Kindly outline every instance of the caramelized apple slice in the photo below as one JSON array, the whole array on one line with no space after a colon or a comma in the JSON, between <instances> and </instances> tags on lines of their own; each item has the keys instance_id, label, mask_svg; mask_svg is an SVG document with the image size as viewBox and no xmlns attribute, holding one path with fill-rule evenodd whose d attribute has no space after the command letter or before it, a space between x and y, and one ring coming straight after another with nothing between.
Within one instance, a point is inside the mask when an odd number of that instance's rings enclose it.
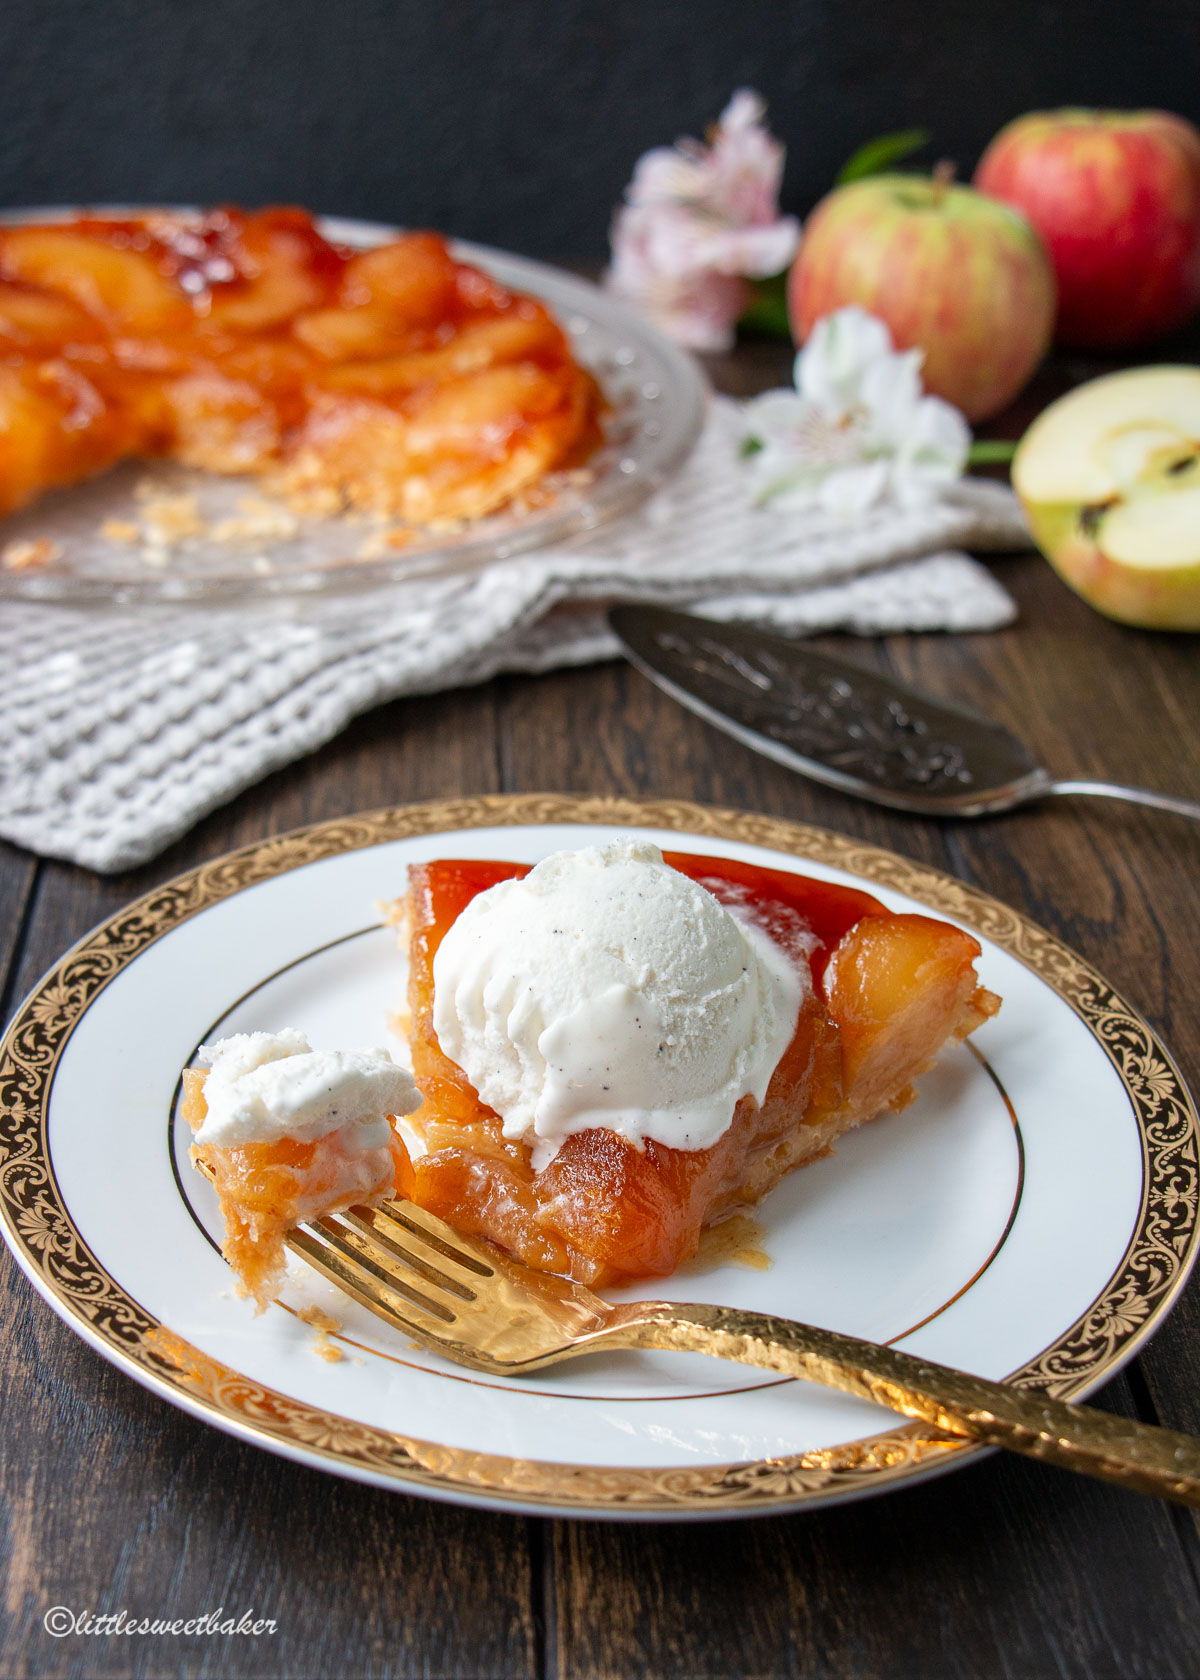
<instances>
[{"instance_id":1,"label":"caramelized apple slice","mask_svg":"<svg viewBox=\"0 0 1200 1680\"><path fill-rule=\"evenodd\" d=\"M918 914L864 917L843 936L831 955L823 981L830 1012L840 1027L847 1110L860 1120L883 1110L905 1107L916 1095L912 1081L929 1066L947 1038L947 1022L953 1037L964 1037L997 1010L999 1000L978 986L973 966L981 951L977 940L950 924Z\"/></svg>"},{"instance_id":2,"label":"caramelized apple slice","mask_svg":"<svg viewBox=\"0 0 1200 1680\"><path fill-rule=\"evenodd\" d=\"M340 302L351 307L364 304L376 305L397 326L420 326L440 322L452 313L457 298L456 267L443 240L432 233L412 233L373 250L356 254L347 262L340 290Z\"/></svg>"},{"instance_id":3,"label":"caramelized apple slice","mask_svg":"<svg viewBox=\"0 0 1200 1680\"><path fill-rule=\"evenodd\" d=\"M72 299L91 315L117 327L158 328L185 321L191 313L186 298L156 267L152 258L141 252L125 249L67 228L28 226L0 230L0 271L13 278Z\"/></svg>"},{"instance_id":4,"label":"caramelized apple slice","mask_svg":"<svg viewBox=\"0 0 1200 1680\"><path fill-rule=\"evenodd\" d=\"M10 347L29 352L48 351L54 354L69 342L83 343L97 336L101 329L95 319L68 297L22 285L0 282L0 340L6 340Z\"/></svg>"},{"instance_id":5,"label":"caramelized apple slice","mask_svg":"<svg viewBox=\"0 0 1200 1680\"><path fill-rule=\"evenodd\" d=\"M111 466L140 440L140 430L129 415L111 407L93 382L69 362L57 359L24 367L0 365L0 516L22 507L48 487L66 484Z\"/></svg>"},{"instance_id":6,"label":"caramelized apple slice","mask_svg":"<svg viewBox=\"0 0 1200 1680\"><path fill-rule=\"evenodd\" d=\"M296 338L319 357L332 363L349 362L353 364L366 359L398 355L410 348L411 332L403 328L397 329L392 316L387 310L376 306L353 308L340 306L301 313L292 323L291 330Z\"/></svg>"},{"instance_id":7,"label":"caramelized apple slice","mask_svg":"<svg viewBox=\"0 0 1200 1680\"><path fill-rule=\"evenodd\" d=\"M321 389L339 390L384 397L416 390L425 385L454 381L501 364L525 360L566 362L567 353L564 336L542 309L467 322L449 343L436 349L366 360L350 360L348 364L319 371L313 383Z\"/></svg>"},{"instance_id":8,"label":"caramelized apple slice","mask_svg":"<svg viewBox=\"0 0 1200 1680\"><path fill-rule=\"evenodd\" d=\"M428 345L446 334L464 307L457 286L459 270L440 237L425 233L408 235L382 247L353 256L346 264L337 306L303 315L292 326L297 337L322 357L330 361L394 358ZM347 388L370 390L405 388L425 380L446 377L486 364L497 357L473 355L462 367L456 364L453 351L476 326L468 315L448 344L434 349L426 370L413 375L401 366L358 387L349 382ZM486 330L503 324L490 315L482 323ZM511 297L502 292L500 306L511 306ZM531 352L516 347L506 359ZM533 343L533 334L524 333L524 342Z\"/></svg>"},{"instance_id":9,"label":"caramelized apple slice","mask_svg":"<svg viewBox=\"0 0 1200 1680\"><path fill-rule=\"evenodd\" d=\"M237 340L220 355L192 355L187 371L162 383L161 406L171 454L190 465L207 471L235 474L266 472L277 464L286 432L300 422L304 413L303 382L312 364L306 352L286 338L246 338Z\"/></svg>"},{"instance_id":10,"label":"caramelized apple slice","mask_svg":"<svg viewBox=\"0 0 1200 1680\"><path fill-rule=\"evenodd\" d=\"M303 212L276 211L248 218L240 229L233 253L239 276L228 283L211 287L210 319L220 328L241 333L258 333L281 326L301 311L316 309L329 300L338 269L338 258Z\"/></svg>"},{"instance_id":11,"label":"caramelized apple slice","mask_svg":"<svg viewBox=\"0 0 1200 1680\"><path fill-rule=\"evenodd\" d=\"M23 506L53 482L51 469L61 418L58 408L46 395L33 389L18 369L0 365L0 517Z\"/></svg>"}]
</instances>

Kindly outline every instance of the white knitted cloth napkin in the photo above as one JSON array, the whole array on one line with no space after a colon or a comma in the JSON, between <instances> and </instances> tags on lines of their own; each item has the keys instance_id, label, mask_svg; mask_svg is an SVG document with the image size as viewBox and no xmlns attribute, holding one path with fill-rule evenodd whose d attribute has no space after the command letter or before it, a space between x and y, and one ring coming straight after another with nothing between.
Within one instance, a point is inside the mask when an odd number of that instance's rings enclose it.
<instances>
[{"instance_id":1,"label":"white knitted cloth napkin","mask_svg":"<svg viewBox=\"0 0 1200 1680\"><path fill-rule=\"evenodd\" d=\"M111 872L154 856L205 814L260 778L330 739L356 714L385 700L481 682L499 671L537 671L611 657L619 650L603 621L603 606L615 599L686 604L717 618L749 618L792 632L992 629L1012 620L1014 604L989 573L956 548L1022 548L1029 541L1012 492L992 482L964 481L935 506L916 510L876 509L851 521L826 515L786 515L750 506L736 455L738 405L716 398L704 434L683 472L636 515L559 549L536 551L468 575L390 585L385 589L231 607L170 606L106 609L9 602L0 613L0 834L35 851Z\"/></svg>"}]
</instances>

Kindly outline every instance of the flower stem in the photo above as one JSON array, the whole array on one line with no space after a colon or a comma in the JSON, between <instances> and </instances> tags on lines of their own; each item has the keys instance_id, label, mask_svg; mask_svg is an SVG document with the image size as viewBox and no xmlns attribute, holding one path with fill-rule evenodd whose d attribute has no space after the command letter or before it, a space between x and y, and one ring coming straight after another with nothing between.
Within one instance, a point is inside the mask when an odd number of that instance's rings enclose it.
<instances>
[{"instance_id":1,"label":"flower stem","mask_svg":"<svg viewBox=\"0 0 1200 1680\"><path fill-rule=\"evenodd\" d=\"M789 339L791 335L787 302L787 271L767 279L750 283L753 296L739 319L739 326L757 335Z\"/></svg>"},{"instance_id":2,"label":"flower stem","mask_svg":"<svg viewBox=\"0 0 1200 1680\"><path fill-rule=\"evenodd\" d=\"M1013 459L1017 446L1015 440L989 439L976 439L971 444L968 455L968 466L974 466L996 464L1007 464Z\"/></svg>"}]
</instances>

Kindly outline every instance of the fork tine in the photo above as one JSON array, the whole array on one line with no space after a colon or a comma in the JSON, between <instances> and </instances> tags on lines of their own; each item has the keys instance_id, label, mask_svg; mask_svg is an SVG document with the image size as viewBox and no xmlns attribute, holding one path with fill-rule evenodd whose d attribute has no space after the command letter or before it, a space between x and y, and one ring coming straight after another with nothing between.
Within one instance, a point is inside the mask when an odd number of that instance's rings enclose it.
<instances>
[{"instance_id":1,"label":"fork tine","mask_svg":"<svg viewBox=\"0 0 1200 1680\"><path fill-rule=\"evenodd\" d=\"M351 1228L337 1233L357 1251L372 1259L372 1250L389 1255L430 1284L469 1303L477 1298L474 1290L414 1253L372 1218L373 1210L348 1209L339 1214L338 1225ZM331 1229L333 1221L318 1221L323 1228Z\"/></svg>"},{"instance_id":2,"label":"fork tine","mask_svg":"<svg viewBox=\"0 0 1200 1680\"><path fill-rule=\"evenodd\" d=\"M495 1268L471 1250L470 1241L431 1214L409 1202L392 1201L369 1210L371 1217L377 1228L386 1223L394 1224L433 1250L443 1258L481 1277L495 1276Z\"/></svg>"},{"instance_id":3,"label":"fork tine","mask_svg":"<svg viewBox=\"0 0 1200 1680\"><path fill-rule=\"evenodd\" d=\"M533 1273L485 1243L460 1235L437 1217L402 1199L377 1207L353 1206L294 1227L284 1239L287 1247L357 1303L418 1345L480 1372L505 1374L549 1364L569 1355L576 1339L605 1329L613 1309L581 1285L540 1273Z\"/></svg>"},{"instance_id":4,"label":"fork tine","mask_svg":"<svg viewBox=\"0 0 1200 1680\"><path fill-rule=\"evenodd\" d=\"M287 1245L366 1308L420 1338L441 1334L456 1321L454 1312L397 1276L395 1266L383 1267L345 1241L345 1234L330 1222L296 1228L289 1234ZM424 1324L412 1316L414 1310L430 1321Z\"/></svg>"}]
</instances>

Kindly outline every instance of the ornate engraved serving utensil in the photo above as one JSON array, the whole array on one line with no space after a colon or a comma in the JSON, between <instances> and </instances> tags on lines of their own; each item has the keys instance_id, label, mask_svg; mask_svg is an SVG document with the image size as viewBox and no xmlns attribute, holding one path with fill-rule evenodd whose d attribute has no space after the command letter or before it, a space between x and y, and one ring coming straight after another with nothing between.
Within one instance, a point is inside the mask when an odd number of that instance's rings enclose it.
<instances>
[{"instance_id":1,"label":"ornate engraved serving utensil","mask_svg":"<svg viewBox=\"0 0 1200 1680\"><path fill-rule=\"evenodd\" d=\"M517 1376L599 1350L653 1349L704 1353L822 1384L933 1425L949 1438L1002 1447L1200 1509L1200 1440L968 1374L880 1345L743 1309L660 1301L611 1305L579 1284L533 1271L490 1245L465 1238L433 1215L399 1200L376 1209L351 1209L293 1230L287 1246L356 1300L409 1338L455 1362L494 1376Z\"/></svg>"},{"instance_id":2,"label":"ornate engraved serving utensil","mask_svg":"<svg viewBox=\"0 0 1200 1680\"><path fill-rule=\"evenodd\" d=\"M1200 820L1200 802L1100 781L1055 778L1035 762L1027 747L1006 729L973 712L933 698L890 677L809 648L805 642L656 607L624 606L612 609L608 619L634 665L673 698L751 748L819 782L893 808L934 816L973 817L998 813L1050 795L1085 795L1125 800Z\"/></svg>"}]
</instances>

